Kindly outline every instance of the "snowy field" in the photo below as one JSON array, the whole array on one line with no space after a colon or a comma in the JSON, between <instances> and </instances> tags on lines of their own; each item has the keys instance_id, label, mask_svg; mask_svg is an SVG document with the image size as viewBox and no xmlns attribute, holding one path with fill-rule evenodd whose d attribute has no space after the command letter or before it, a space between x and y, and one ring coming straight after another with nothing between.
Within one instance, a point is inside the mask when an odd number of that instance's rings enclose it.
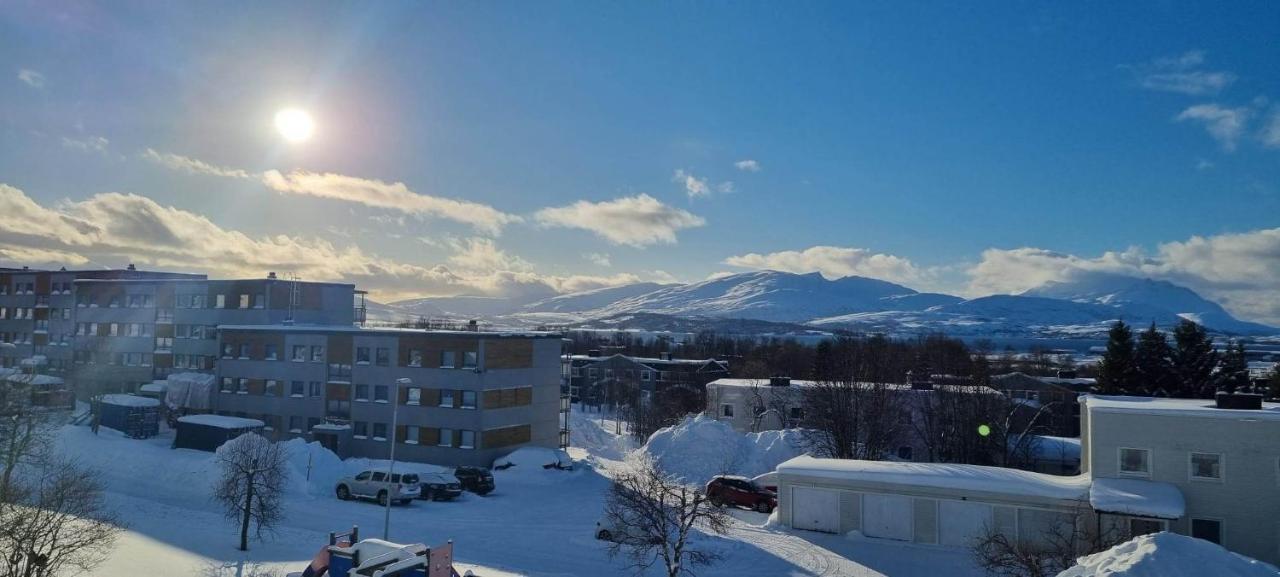
<instances>
[{"instance_id":1,"label":"snowy field","mask_svg":"<svg viewBox=\"0 0 1280 577\"><path fill-rule=\"evenodd\" d=\"M363 536L382 537L383 509L369 502L335 500L332 489L335 479L378 463L366 460L341 461L315 444L290 441L293 477L286 500L287 516L276 532L250 544L249 553L236 551L237 527L223 517L209 497L216 472L212 453L170 449L171 433L149 440L131 440L105 427L97 437L86 427L65 426L59 433L63 451L104 473L108 502L129 525L110 558L93 576L249 577L299 571L332 531L359 525ZM497 491L483 498L468 493L454 502L419 502L392 510L390 539L438 545L453 539L458 568L483 576L587 576L631 574L621 560L611 560L593 534L608 484L608 474L636 444L612 435L613 425L575 415L573 436L584 446L569 449L577 464L574 471L508 469L495 472ZM725 559L697 572L701 576L790 576L811 575L931 577L980 575L963 550L838 536L766 526L767 516L737 509L731 534L711 541ZM310 452L311 482L304 479ZM429 465L407 465L408 469L431 470Z\"/></svg>"}]
</instances>

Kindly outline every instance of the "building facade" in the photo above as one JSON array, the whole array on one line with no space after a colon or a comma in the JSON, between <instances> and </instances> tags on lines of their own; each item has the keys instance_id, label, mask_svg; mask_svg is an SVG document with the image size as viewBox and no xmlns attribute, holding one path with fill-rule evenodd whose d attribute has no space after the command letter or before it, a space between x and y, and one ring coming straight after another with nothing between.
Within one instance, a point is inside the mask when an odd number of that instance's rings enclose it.
<instances>
[{"instance_id":1,"label":"building facade","mask_svg":"<svg viewBox=\"0 0 1280 577\"><path fill-rule=\"evenodd\" d=\"M566 355L564 361L564 375L567 385L566 394L587 404L604 405L613 402L623 402L623 399L609 399L611 384L623 384L638 388L645 397L659 390L671 388L681 388L697 395L700 401L708 383L729 375L728 362L712 359L688 359L672 358L668 353L658 358L628 356L619 354L603 356L597 350L585 355Z\"/></svg>"},{"instance_id":2,"label":"building facade","mask_svg":"<svg viewBox=\"0 0 1280 577\"><path fill-rule=\"evenodd\" d=\"M215 413L263 420L269 435L277 439L300 437L317 440L342 457L388 458L391 438L397 443L396 459L447 465L488 465L520 446L558 447L567 431L562 418L560 337L552 333L501 333L396 329L362 329L349 326L272 326L226 325L219 328L218 388L212 403ZM408 385L398 385L399 379L409 379Z\"/></svg>"},{"instance_id":3,"label":"building facade","mask_svg":"<svg viewBox=\"0 0 1280 577\"><path fill-rule=\"evenodd\" d=\"M1037 428L1049 435L1065 437L1080 437L1080 396L1090 393L1096 384L1096 379L1076 377L1073 373L1062 371L1056 376L1034 376L1018 372L992 376L991 387L1000 391L1020 405L1022 409L1019 416L1026 422L1040 414L1036 421Z\"/></svg>"},{"instance_id":4,"label":"building facade","mask_svg":"<svg viewBox=\"0 0 1280 577\"><path fill-rule=\"evenodd\" d=\"M218 345L217 326L225 324L265 325L291 323L308 323L350 326L362 318L360 303L363 294L350 284L305 282L274 278L274 274L262 279L210 280L196 278L82 279L71 283L72 294L67 305L72 320L63 334L70 338L70 383L79 390L130 391L174 372L213 372L221 354Z\"/></svg>"}]
</instances>

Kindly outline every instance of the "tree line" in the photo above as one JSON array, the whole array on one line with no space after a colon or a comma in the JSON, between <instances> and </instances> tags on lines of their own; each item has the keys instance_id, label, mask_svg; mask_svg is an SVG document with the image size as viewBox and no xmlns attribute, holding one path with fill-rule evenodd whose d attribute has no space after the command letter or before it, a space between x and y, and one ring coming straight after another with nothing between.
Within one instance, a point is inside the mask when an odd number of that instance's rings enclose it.
<instances>
[{"instance_id":1,"label":"tree line","mask_svg":"<svg viewBox=\"0 0 1280 577\"><path fill-rule=\"evenodd\" d=\"M1099 393L1144 396L1163 396L1183 398L1212 398L1217 391L1266 393L1273 398L1280 393L1280 374L1273 375L1267 386L1259 386L1250 380L1244 344L1237 340L1230 340L1222 351L1215 349L1212 339L1200 324L1183 319L1172 330L1172 341L1153 323L1135 338L1133 329L1121 320L1111 325L1105 352L1098 366L1097 383Z\"/></svg>"}]
</instances>

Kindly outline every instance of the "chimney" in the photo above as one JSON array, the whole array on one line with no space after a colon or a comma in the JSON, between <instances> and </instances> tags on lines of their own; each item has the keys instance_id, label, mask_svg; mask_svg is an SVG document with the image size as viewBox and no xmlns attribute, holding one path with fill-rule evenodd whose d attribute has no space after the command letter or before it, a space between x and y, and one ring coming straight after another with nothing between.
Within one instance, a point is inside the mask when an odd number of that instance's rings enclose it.
<instances>
[{"instance_id":1,"label":"chimney","mask_svg":"<svg viewBox=\"0 0 1280 577\"><path fill-rule=\"evenodd\" d=\"M478 324L477 320L473 319L468 321L467 330L471 332L478 332Z\"/></svg>"},{"instance_id":2,"label":"chimney","mask_svg":"<svg viewBox=\"0 0 1280 577\"><path fill-rule=\"evenodd\" d=\"M1077 378L1077 372L1072 369L1060 369L1056 371L1057 378L1068 379L1073 379Z\"/></svg>"},{"instance_id":3,"label":"chimney","mask_svg":"<svg viewBox=\"0 0 1280 577\"><path fill-rule=\"evenodd\" d=\"M671 353L669 352L660 352L659 355L660 360L666 361L670 361L671 359Z\"/></svg>"},{"instance_id":4,"label":"chimney","mask_svg":"<svg viewBox=\"0 0 1280 577\"><path fill-rule=\"evenodd\" d=\"M790 386L791 382L790 378L786 376L776 376L774 377L770 377L769 382L770 386L781 387Z\"/></svg>"},{"instance_id":5,"label":"chimney","mask_svg":"<svg viewBox=\"0 0 1280 577\"><path fill-rule=\"evenodd\" d=\"M131 271L135 271L137 270L135 264L131 263L129 265L128 263L126 270Z\"/></svg>"},{"instance_id":6,"label":"chimney","mask_svg":"<svg viewBox=\"0 0 1280 577\"><path fill-rule=\"evenodd\" d=\"M586 353L590 357L600 357L602 352L598 349L591 349Z\"/></svg>"},{"instance_id":7,"label":"chimney","mask_svg":"<svg viewBox=\"0 0 1280 577\"><path fill-rule=\"evenodd\" d=\"M277 279L277 275L274 271L270 271L267 276L267 278L273 280Z\"/></svg>"}]
</instances>

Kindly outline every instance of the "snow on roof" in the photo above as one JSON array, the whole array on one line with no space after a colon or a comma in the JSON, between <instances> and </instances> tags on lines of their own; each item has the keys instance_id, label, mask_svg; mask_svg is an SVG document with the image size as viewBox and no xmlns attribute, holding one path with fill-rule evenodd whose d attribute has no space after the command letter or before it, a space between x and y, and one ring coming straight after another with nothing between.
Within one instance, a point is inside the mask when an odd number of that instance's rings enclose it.
<instances>
[{"instance_id":1,"label":"snow on roof","mask_svg":"<svg viewBox=\"0 0 1280 577\"><path fill-rule=\"evenodd\" d=\"M647 357L630 356L619 354L597 356L576 354L567 356L572 361L604 361L616 357L621 357L638 363L645 364L649 363L701 365L709 363L717 363L724 364L726 361L714 359L715 358L700 359L674 358L666 359Z\"/></svg>"},{"instance_id":2,"label":"snow on roof","mask_svg":"<svg viewBox=\"0 0 1280 577\"><path fill-rule=\"evenodd\" d=\"M1087 476L1064 477L1013 469L972 465L851 460L815 458L805 455L794 458L779 465L776 471L781 475L797 475L847 481L888 484L921 488L996 493L1013 496L1037 497L1052 499L1085 501L1089 491L1089 480Z\"/></svg>"},{"instance_id":3,"label":"snow on roof","mask_svg":"<svg viewBox=\"0 0 1280 577\"><path fill-rule=\"evenodd\" d=\"M17 373L5 377L5 381L25 384L46 386L51 385L61 385L65 382L62 378L45 375L33 375L22 373Z\"/></svg>"},{"instance_id":4,"label":"snow on roof","mask_svg":"<svg viewBox=\"0 0 1280 577\"><path fill-rule=\"evenodd\" d=\"M1090 505L1097 511L1166 519L1179 519L1185 514L1185 500L1179 489L1172 484L1139 479L1095 478L1089 492Z\"/></svg>"},{"instance_id":5,"label":"snow on roof","mask_svg":"<svg viewBox=\"0 0 1280 577\"><path fill-rule=\"evenodd\" d=\"M933 391L944 391L966 393L1003 394L998 391L987 386L939 384L932 384L931 388L915 389L910 384L858 382L853 384L863 388L882 386L889 390L926 392ZM816 381L791 379L788 386L772 386L769 379L730 378L719 378L708 384L727 387L759 387L763 389L784 389L788 387L811 387L823 384Z\"/></svg>"},{"instance_id":6,"label":"snow on roof","mask_svg":"<svg viewBox=\"0 0 1280 577\"><path fill-rule=\"evenodd\" d=\"M132 407L158 407L160 403L157 399L126 394L107 394L102 397L101 402L112 405Z\"/></svg>"},{"instance_id":7,"label":"snow on roof","mask_svg":"<svg viewBox=\"0 0 1280 577\"><path fill-rule=\"evenodd\" d=\"M226 324L217 326L221 330L279 332L312 333L349 333L375 335L383 334L390 335L416 334L423 335L478 336L486 338L560 338L560 333L541 331L489 331L445 330L387 327L368 328L349 325L309 325L305 324L245 325Z\"/></svg>"},{"instance_id":8,"label":"snow on roof","mask_svg":"<svg viewBox=\"0 0 1280 577\"><path fill-rule=\"evenodd\" d=\"M312 427L312 430L335 431L342 431L351 429L351 425L344 425L329 423L320 423Z\"/></svg>"},{"instance_id":9,"label":"snow on roof","mask_svg":"<svg viewBox=\"0 0 1280 577\"><path fill-rule=\"evenodd\" d=\"M1067 437L1045 436L1035 437L1035 457L1041 459L1081 459L1081 439L1073 437Z\"/></svg>"},{"instance_id":10,"label":"snow on roof","mask_svg":"<svg viewBox=\"0 0 1280 577\"><path fill-rule=\"evenodd\" d=\"M765 388L772 386L769 379L725 378L719 378L708 384L730 387L755 387L757 386ZM788 386L797 387L804 387L815 386L819 383L815 381L807 380L791 379Z\"/></svg>"},{"instance_id":11,"label":"snow on roof","mask_svg":"<svg viewBox=\"0 0 1280 577\"><path fill-rule=\"evenodd\" d=\"M1079 558L1074 566L1060 573L1056 577L1133 577L1150 576L1173 577L1197 577L1209 574L1219 577L1275 577L1277 569L1272 565L1234 553L1208 541L1167 532L1140 536L1102 552Z\"/></svg>"},{"instance_id":12,"label":"snow on roof","mask_svg":"<svg viewBox=\"0 0 1280 577\"><path fill-rule=\"evenodd\" d=\"M178 420L179 423L187 423L227 429L242 429L260 427L266 425L261 420L211 414L182 416Z\"/></svg>"},{"instance_id":13,"label":"snow on roof","mask_svg":"<svg viewBox=\"0 0 1280 577\"><path fill-rule=\"evenodd\" d=\"M141 385L139 390L142 392L161 393L166 391L168 386L166 382L154 382Z\"/></svg>"},{"instance_id":14,"label":"snow on roof","mask_svg":"<svg viewBox=\"0 0 1280 577\"><path fill-rule=\"evenodd\" d=\"M1216 407L1215 401L1210 399L1184 399L1118 396L1086 395L1079 400L1089 412L1136 413L1154 415L1210 417L1240 420L1250 419L1263 420L1280 420L1280 403L1263 403L1262 410L1221 409Z\"/></svg>"}]
</instances>

